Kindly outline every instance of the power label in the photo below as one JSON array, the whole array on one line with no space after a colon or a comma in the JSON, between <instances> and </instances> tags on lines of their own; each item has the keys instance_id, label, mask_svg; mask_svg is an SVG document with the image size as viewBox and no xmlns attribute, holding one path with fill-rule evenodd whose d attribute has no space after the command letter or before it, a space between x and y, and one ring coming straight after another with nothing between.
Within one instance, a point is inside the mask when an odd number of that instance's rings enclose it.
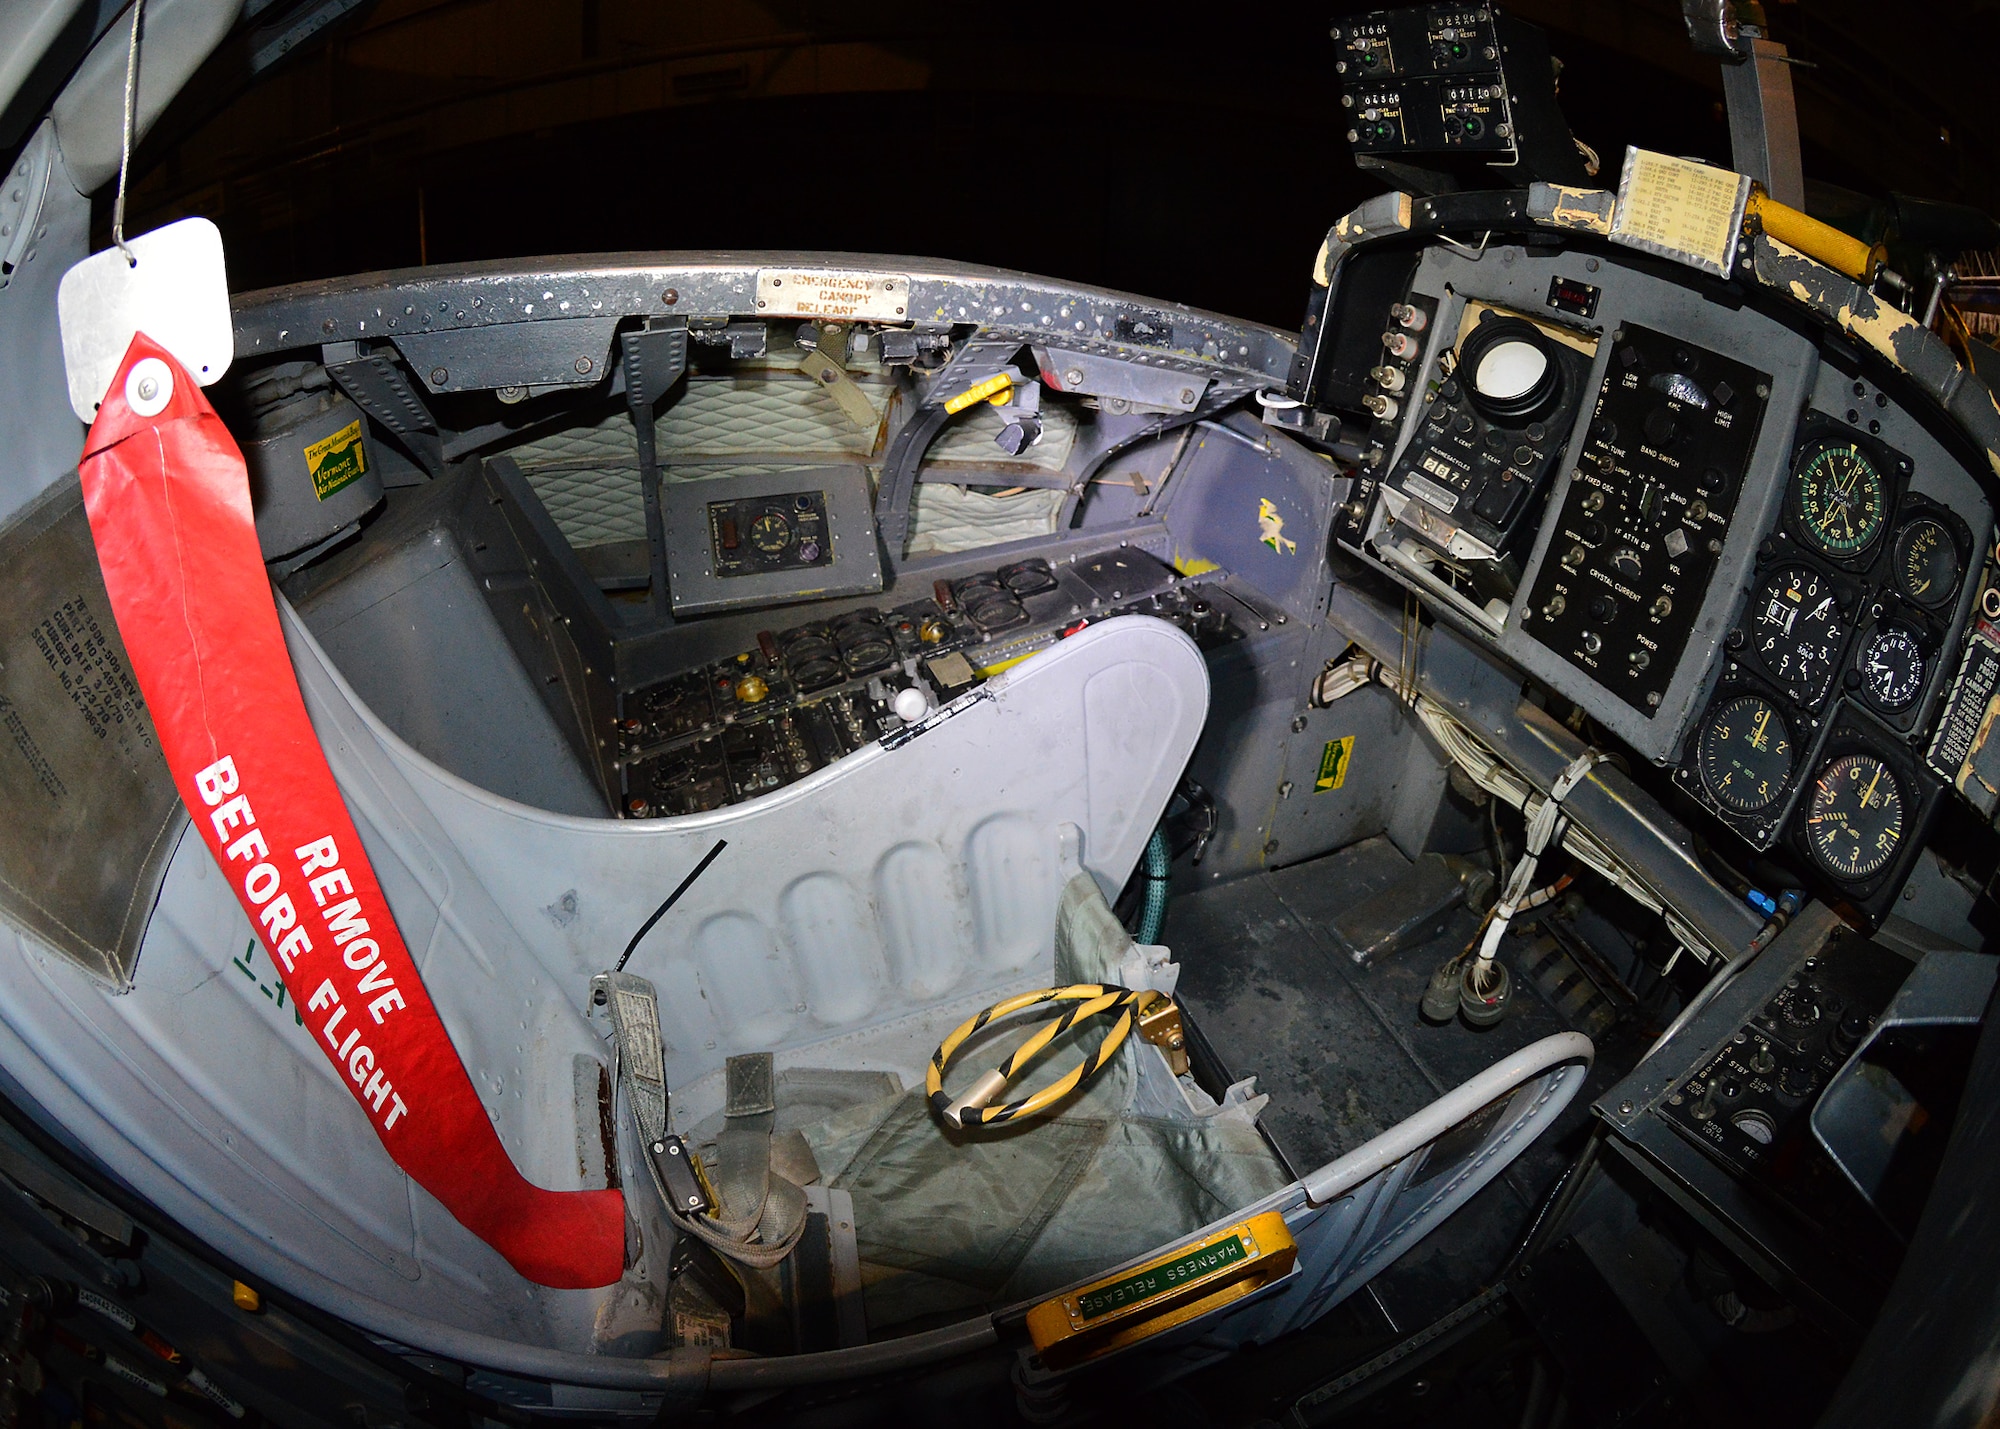
<instances>
[{"instance_id":1,"label":"power label","mask_svg":"<svg viewBox=\"0 0 2000 1429\"><path fill-rule=\"evenodd\" d=\"M329 436L307 446L304 454L317 499L323 501L361 477L365 471L365 456L362 440L362 422L357 419Z\"/></svg>"},{"instance_id":2,"label":"power label","mask_svg":"<svg viewBox=\"0 0 2000 1429\"><path fill-rule=\"evenodd\" d=\"M1314 793L1325 792L1342 788L1349 767L1355 736L1350 735L1325 743L1314 784Z\"/></svg>"}]
</instances>

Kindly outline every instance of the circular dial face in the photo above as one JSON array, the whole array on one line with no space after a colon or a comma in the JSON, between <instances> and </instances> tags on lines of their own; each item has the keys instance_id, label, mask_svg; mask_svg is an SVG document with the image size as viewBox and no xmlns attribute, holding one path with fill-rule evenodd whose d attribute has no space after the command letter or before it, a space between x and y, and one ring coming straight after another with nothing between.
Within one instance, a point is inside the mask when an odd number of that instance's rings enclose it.
<instances>
[{"instance_id":1,"label":"circular dial face","mask_svg":"<svg viewBox=\"0 0 2000 1429\"><path fill-rule=\"evenodd\" d=\"M1831 875L1846 880L1865 878L1881 870L1893 858L1901 838L1904 816L1900 786L1881 760L1870 755L1852 754L1836 758L1823 768L1814 783L1806 825L1809 846L1816 861Z\"/></svg>"},{"instance_id":2,"label":"circular dial face","mask_svg":"<svg viewBox=\"0 0 2000 1429\"><path fill-rule=\"evenodd\" d=\"M1956 591L1961 571L1957 545L1946 526L1935 518L1927 516L1908 522L1897 535L1893 562L1895 577L1903 593L1916 602L1927 607L1935 607L1949 601Z\"/></svg>"},{"instance_id":3,"label":"circular dial face","mask_svg":"<svg viewBox=\"0 0 2000 1429\"><path fill-rule=\"evenodd\" d=\"M1920 692L1926 669L1926 661L1916 638L1909 630L1894 626L1878 628L1863 648L1860 665L1865 690L1877 704L1888 710L1899 710L1908 706Z\"/></svg>"},{"instance_id":4,"label":"circular dial face","mask_svg":"<svg viewBox=\"0 0 2000 1429\"><path fill-rule=\"evenodd\" d=\"M1815 443L1793 475L1789 498L1794 518L1805 541L1834 556L1854 556L1867 549L1878 538L1886 518L1888 500L1885 480L1872 461L1854 443L1828 442Z\"/></svg>"},{"instance_id":5,"label":"circular dial face","mask_svg":"<svg viewBox=\"0 0 2000 1429\"><path fill-rule=\"evenodd\" d=\"M1793 764L1789 728L1772 704L1758 696L1745 694L1732 698L1715 711L1699 735L1699 768L1708 792L1727 810L1747 814L1766 808L1778 798L1790 776Z\"/></svg>"},{"instance_id":6,"label":"circular dial face","mask_svg":"<svg viewBox=\"0 0 2000 1429\"><path fill-rule=\"evenodd\" d=\"M1803 566L1783 568L1766 580L1751 609L1755 648L1772 674L1786 685L1793 698L1804 704L1816 703L1836 665L1845 634L1840 607L1828 583L1816 573Z\"/></svg>"},{"instance_id":7,"label":"circular dial face","mask_svg":"<svg viewBox=\"0 0 2000 1429\"><path fill-rule=\"evenodd\" d=\"M767 512L753 521L749 531L751 542L757 549L768 554L775 554L784 550L791 541L791 530L789 524L783 516L773 512Z\"/></svg>"}]
</instances>

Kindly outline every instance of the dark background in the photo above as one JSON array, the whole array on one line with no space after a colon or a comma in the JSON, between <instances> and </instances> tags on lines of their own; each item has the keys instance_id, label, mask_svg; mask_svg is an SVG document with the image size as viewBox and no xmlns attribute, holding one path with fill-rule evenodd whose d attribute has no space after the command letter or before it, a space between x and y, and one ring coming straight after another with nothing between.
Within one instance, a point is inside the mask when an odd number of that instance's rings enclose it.
<instances>
[{"instance_id":1,"label":"dark background","mask_svg":"<svg viewBox=\"0 0 2000 1429\"><path fill-rule=\"evenodd\" d=\"M812 0L382 0L357 6L280 64L253 74L251 58L298 8L271 4L216 56L139 150L131 229L201 212L222 226L237 290L368 270L478 259L633 250L787 248L899 253L990 263L1119 288L1295 328L1312 257L1330 222L1381 185L1356 172L1343 143L1328 21L1369 5L990 5ZM2000 118L1993 113L1990 63L2000 48L2000 0L1802 0L1769 6L1771 32L1793 49L1808 177L1877 195L1896 190L1992 208ZM1546 28L1562 66L1560 98L1576 134L1603 154L1609 186L1626 143L1729 163L1717 63L1691 52L1676 0L1518 0L1509 10Z\"/></svg>"}]
</instances>

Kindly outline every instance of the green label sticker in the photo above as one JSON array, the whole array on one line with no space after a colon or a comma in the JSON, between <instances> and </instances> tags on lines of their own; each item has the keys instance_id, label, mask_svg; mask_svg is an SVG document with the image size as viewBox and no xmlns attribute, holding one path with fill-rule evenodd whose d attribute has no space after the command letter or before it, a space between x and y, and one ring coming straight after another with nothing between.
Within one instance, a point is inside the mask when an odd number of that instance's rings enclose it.
<instances>
[{"instance_id":1,"label":"green label sticker","mask_svg":"<svg viewBox=\"0 0 2000 1429\"><path fill-rule=\"evenodd\" d=\"M1231 1265L1246 1260L1250 1254L1241 1235L1234 1235L1212 1245L1191 1251L1172 1261L1146 1269L1102 1287L1079 1295L1076 1302L1078 1316L1087 1320L1146 1301L1168 1291L1201 1279Z\"/></svg>"},{"instance_id":2,"label":"green label sticker","mask_svg":"<svg viewBox=\"0 0 2000 1429\"><path fill-rule=\"evenodd\" d=\"M358 419L327 437L306 447L304 453L317 498L322 501L352 483L365 472L365 457L362 442L362 422Z\"/></svg>"},{"instance_id":3,"label":"green label sticker","mask_svg":"<svg viewBox=\"0 0 2000 1429\"><path fill-rule=\"evenodd\" d=\"M1355 736L1350 735L1325 743L1314 785L1314 793L1339 789L1343 784L1349 767Z\"/></svg>"}]
</instances>

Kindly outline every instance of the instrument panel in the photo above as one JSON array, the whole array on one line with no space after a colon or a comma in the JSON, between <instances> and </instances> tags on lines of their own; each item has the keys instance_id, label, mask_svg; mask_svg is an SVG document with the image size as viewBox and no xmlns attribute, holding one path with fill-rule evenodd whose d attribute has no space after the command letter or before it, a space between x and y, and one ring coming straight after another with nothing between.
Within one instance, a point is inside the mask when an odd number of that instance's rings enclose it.
<instances>
[{"instance_id":1,"label":"instrument panel","mask_svg":"<svg viewBox=\"0 0 2000 1429\"><path fill-rule=\"evenodd\" d=\"M1239 639L1259 618L1211 578L1183 577L1142 551L1121 549L1057 566L1036 556L954 580L937 580L930 596L886 610L868 605L755 635L750 648L623 693L603 743L621 818L645 819L695 813L732 805L795 782L876 740L888 738L1008 667L1099 620L1132 613L1175 623L1206 651Z\"/></svg>"},{"instance_id":2,"label":"instrument panel","mask_svg":"<svg viewBox=\"0 0 2000 1429\"><path fill-rule=\"evenodd\" d=\"M1722 675L1675 778L1719 819L1761 851L1784 842L1802 864L1858 906L1876 905L1921 841L1921 828L1935 808L1942 781L1915 755L1920 726L1942 683L1973 552L1972 528L1952 507L1920 491L1916 459L1881 437L1881 416L1865 419L1858 405L1838 414L1814 407L1797 424L1776 524L1758 545L1755 582L1725 640ZM1853 400L1870 396L1866 383L1853 383L1839 394Z\"/></svg>"},{"instance_id":3,"label":"instrument panel","mask_svg":"<svg viewBox=\"0 0 2000 1429\"><path fill-rule=\"evenodd\" d=\"M1373 512L1335 539L1382 562L1468 633L1484 640L1654 763L1702 810L1757 851L1779 853L1827 897L1878 918L1896 892L1984 709L1981 692L2000 683L2000 628L1978 645L1967 620L1988 571L1993 512L1977 481L1921 420L1830 352L1755 312L1602 260L1509 249L1479 257L1432 248L1388 314L1371 412L1402 416L1390 445L1355 484ZM1574 342L1532 416L1546 429L1514 443L1509 412L1482 389L1475 334L1520 345L1507 393L1556 366L1546 334L1565 325ZM1481 489L1479 462L1486 450L1501 454ZM1959 674L1985 655L1980 680Z\"/></svg>"}]
</instances>

